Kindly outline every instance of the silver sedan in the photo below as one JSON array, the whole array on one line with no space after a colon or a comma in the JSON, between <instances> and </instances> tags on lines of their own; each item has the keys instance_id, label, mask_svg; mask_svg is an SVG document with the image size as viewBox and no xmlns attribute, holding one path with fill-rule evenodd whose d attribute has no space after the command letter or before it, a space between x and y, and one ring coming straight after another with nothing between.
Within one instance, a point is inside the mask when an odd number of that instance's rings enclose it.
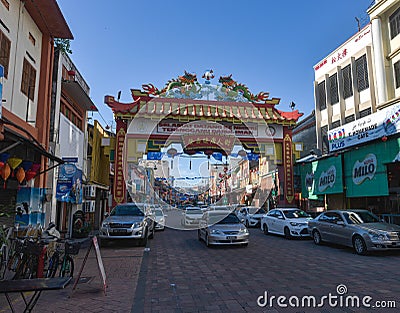
<instances>
[{"instance_id":1,"label":"silver sedan","mask_svg":"<svg viewBox=\"0 0 400 313\"><path fill-rule=\"evenodd\" d=\"M400 226L398 225L381 222L377 216L366 210L333 210L322 213L316 218L308 222L308 230L313 239L315 244L319 245L323 242L329 242L343 245L353 247L357 254L364 255L370 251L394 249L400 250Z\"/></svg>"},{"instance_id":2,"label":"silver sedan","mask_svg":"<svg viewBox=\"0 0 400 313\"><path fill-rule=\"evenodd\" d=\"M228 211L222 211L209 211L205 213L200 224L200 228L198 230L198 240L204 240L207 246L214 245L240 245L247 246L249 242L249 233L247 229L235 214Z\"/></svg>"}]
</instances>

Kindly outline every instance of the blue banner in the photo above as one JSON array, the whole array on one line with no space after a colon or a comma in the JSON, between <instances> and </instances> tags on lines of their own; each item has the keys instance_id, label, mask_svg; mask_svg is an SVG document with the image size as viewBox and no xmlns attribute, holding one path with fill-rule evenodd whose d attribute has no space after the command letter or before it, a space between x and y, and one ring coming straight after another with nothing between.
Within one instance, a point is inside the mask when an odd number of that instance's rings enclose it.
<instances>
[{"instance_id":1,"label":"blue banner","mask_svg":"<svg viewBox=\"0 0 400 313\"><path fill-rule=\"evenodd\" d=\"M259 159L259 154L249 153L247 153L247 159L250 161L258 161Z\"/></svg>"},{"instance_id":2,"label":"blue banner","mask_svg":"<svg viewBox=\"0 0 400 313\"><path fill-rule=\"evenodd\" d=\"M63 202L67 202L75 204L82 204L82 171L78 169L74 164L64 164L60 165L59 172L56 189L56 200Z\"/></svg>"},{"instance_id":3,"label":"blue banner","mask_svg":"<svg viewBox=\"0 0 400 313\"><path fill-rule=\"evenodd\" d=\"M214 152L212 155L212 156L214 159L222 162L222 153Z\"/></svg>"},{"instance_id":4,"label":"blue banner","mask_svg":"<svg viewBox=\"0 0 400 313\"><path fill-rule=\"evenodd\" d=\"M163 156L163 153L161 152L148 152L147 155L147 160L161 160Z\"/></svg>"}]
</instances>

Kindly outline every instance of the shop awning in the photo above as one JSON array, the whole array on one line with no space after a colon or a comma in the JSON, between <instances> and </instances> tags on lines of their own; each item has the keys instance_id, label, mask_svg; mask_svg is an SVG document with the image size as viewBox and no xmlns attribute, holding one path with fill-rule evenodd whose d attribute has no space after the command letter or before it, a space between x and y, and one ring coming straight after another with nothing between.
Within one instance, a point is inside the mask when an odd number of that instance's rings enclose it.
<instances>
[{"instance_id":1,"label":"shop awning","mask_svg":"<svg viewBox=\"0 0 400 313\"><path fill-rule=\"evenodd\" d=\"M7 153L15 155L24 159L30 159L33 161L37 161L38 155L46 157L55 162L61 164L65 162L58 157L47 151L32 135L29 139L29 132L26 137L9 128L8 125L17 126L3 118L4 126L4 140L0 142L0 153L8 152ZM31 152L35 151L37 155Z\"/></svg>"}]
</instances>

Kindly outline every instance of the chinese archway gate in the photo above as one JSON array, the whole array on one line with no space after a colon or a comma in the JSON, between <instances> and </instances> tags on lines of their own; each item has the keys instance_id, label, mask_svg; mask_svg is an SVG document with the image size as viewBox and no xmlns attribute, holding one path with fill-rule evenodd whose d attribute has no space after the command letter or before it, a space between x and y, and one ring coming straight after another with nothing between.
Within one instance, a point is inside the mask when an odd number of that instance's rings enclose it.
<instances>
[{"instance_id":1,"label":"chinese archway gate","mask_svg":"<svg viewBox=\"0 0 400 313\"><path fill-rule=\"evenodd\" d=\"M113 111L116 123L115 170L113 193L113 205L127 201L127 188L125 175L129 164L138 163L144 154L159 152L176 143L180 143L185 154L190 156L199 151L209 156L217 151L228 157L234 145L241 145L244 150L257 157L256 173L250 173L248 165L232 171L232 175L225 175L231 185L230 191L234 193L249 193L255 186L263 193L278 192L278 204L294 204L293 159L293 146L291 129L302 114L297 111L283 112L274 107L280 103L280 98L269 98L269 93L261 92L256 95L251 93L247 87L234 81L231 76L220 77L217 85L213 85L209 82L214 76L211 70L203 74L204 82L200 84L195 74L187 73L169 81L161 91L151 84L142 85L142 90L131 89L133 99L132 103L121 103L112 96L105 96L105 102ZM251 178L251 174L256 174L258 179Z\"/></svg>"}]
</instances>

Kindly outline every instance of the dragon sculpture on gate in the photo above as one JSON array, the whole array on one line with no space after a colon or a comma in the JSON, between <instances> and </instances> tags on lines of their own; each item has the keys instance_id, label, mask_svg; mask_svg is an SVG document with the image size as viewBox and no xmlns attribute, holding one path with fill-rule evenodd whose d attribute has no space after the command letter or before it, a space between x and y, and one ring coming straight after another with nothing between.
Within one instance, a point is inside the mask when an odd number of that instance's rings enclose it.
<instances>
[{"instance_id":1,"label":"dragon sculpture on gate","mask_svg":"<svg viewBox=\"0 0 400 313\"><path fill-rule=\"evenodd\" d=\"M237 93L241 93L243 97L247 99L248 101L256 103L259 102L265 102L268 98L270 93L266 92L261 92L256 95L252 94L249 90L248 87L243 84L239 84L234 80L232 78L232 74L228 76L220 76L219 81L222 85L222 90L228 93L232 92Z\"/></svg>"},{"instance_id":2,"label":"dragon sculpture on gate","mask_svg":"<svg viewBox=\"0 0 400 313\"><path fill-rule=\"evenodd\" d=\"M201 88L200 84L198 83L196 74L191 74L184 70L184 75L178 77L178 79L172 79L167 82L164 88L160 90L152 84L143 84L142 89L150 95L159 96L163 95L167 95L174 89L178 88L182 94L189 92L187 91L195 92L199 88Z\"/></svg>"},{"instance_id":3,"label":"dragon sculpture on gate","mask_svg":"<svg viewBox=\"0 0 400 313\"><path fill-rule=\"evenodd\" d=\"M158 97L175 98L205 99L209 100L211 94L215 100L222 101L233 101L259 103L264 103L268 100L269 94L268 92L261 92L255 95L250 92L247 86L238 83L232 79L232 74L228 76L220 76L219 81L221 85L215 86L210 85L210 79L215 78L211 69L202 76L206 79L205 84L200 84L197 80L196 74L191 74L184 70L184 75L180 76L176 79L171 79L166 83L164 88L160 90L152 84L143 84L142 87L143 91L150 95Z\"/></svg>"}]
</instances>

